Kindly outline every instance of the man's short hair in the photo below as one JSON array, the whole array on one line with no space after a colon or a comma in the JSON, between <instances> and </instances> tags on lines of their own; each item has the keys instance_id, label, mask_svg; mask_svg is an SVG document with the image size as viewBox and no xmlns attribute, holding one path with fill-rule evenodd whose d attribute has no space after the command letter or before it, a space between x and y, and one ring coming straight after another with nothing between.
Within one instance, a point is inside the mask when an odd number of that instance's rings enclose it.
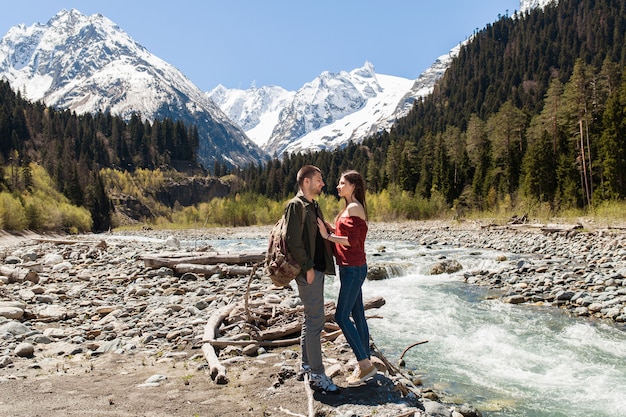
<instances>
[{"instance_id":1,"label":"man's short hair","mask_svg":"<svg viewBox=\"0 0 626 417\"><path fill-rule=\"evenodd\" d=\"M303 183L305 178L312 178L316 173L320 173L321 175L321 171L318 167L311 165L305 165L298 171L297 176L297 180L298 186L302 186Z\"/></svg>"}]
</instances>

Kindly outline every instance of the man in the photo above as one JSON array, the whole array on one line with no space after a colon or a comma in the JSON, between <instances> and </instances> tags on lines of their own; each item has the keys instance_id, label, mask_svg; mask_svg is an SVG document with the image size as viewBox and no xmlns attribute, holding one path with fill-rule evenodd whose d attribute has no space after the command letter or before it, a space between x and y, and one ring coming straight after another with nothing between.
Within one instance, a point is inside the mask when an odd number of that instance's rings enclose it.
<instances>
[{"instance_id":1,"label":"man","mask_svg":"<svg viewBox=\"0 0 626 417\"><path fill-rule=\"evenodd\" d=\"M301 266L301 271L296 278L300 297L304 306L305 319L301 334L302 366L298 377L303 379L306 373L310 374L310 385L316 391L328 393L338 393L339 389L326 374L322 360L322 354L320 337L325 323L324 300L324 274L335 275L334 262L329 242L322 238L317 223L317 217L324 219L315 198L321 193L324 184L320 168L311 165L307 165L298 170L297 179L299 190L295 198L290 201L286 208L286 218L287 226L286 241L290 252L294 258Z\"/></svg>"}]
</instances>

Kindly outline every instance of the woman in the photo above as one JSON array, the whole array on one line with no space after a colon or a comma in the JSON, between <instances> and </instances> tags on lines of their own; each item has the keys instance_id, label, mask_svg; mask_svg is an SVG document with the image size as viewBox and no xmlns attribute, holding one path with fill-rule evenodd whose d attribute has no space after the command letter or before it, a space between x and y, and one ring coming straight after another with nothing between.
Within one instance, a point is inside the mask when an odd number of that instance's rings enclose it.
<instances>
[{"instance_id":1,"label":"woman","mask_svg":"<svg viewBox=\"0 0 626 417\"><path fill-rule=\"evenodd\" d=\"M335 315L335 319L355 354L358 364L353 373L347 380L349 386L358 386L376 375L377 369L372 363L370 353L369 329L366 321L361 288L366 278L367 272L367 266L364 245L368 229L365 199L365 182L361 174L352 170L342 174L337 187L339 197L345 199L345 207L336 217L334 227L318 218L318 224L322 237L334 244L334 251L336 260L339 267L339 274L341 285Z\"/></svg>"}]
</instances>

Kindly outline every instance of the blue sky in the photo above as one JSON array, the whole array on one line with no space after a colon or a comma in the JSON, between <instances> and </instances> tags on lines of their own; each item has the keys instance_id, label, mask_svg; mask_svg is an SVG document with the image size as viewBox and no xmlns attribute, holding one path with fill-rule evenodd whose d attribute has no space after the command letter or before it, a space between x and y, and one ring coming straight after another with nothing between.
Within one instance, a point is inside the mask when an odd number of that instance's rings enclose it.
<instances>
[{"instance_id":1,"label":"blue sky","mask_svg":"<svg viewBox=\"0 0 626 417\"><path fill-rule=\"evenodd\" d=\"M497 20L498 16L511 15L520 7L519 0L388 0L384 1L364 0L263 0L167 0L16 0L0 4L0 33L2 37L13 26L23 23L29 26L35 23L45 23L60 10L74 8L87 15L100 12L154 54L175 66L201 89L207 91L220 84L228 88L248 88L252 86L278 85L294 91L324 71L336 72L358 68L368 61L372 63L377 73L415 79L439 57L474 32Z\"/></svg>"}]
</instances>

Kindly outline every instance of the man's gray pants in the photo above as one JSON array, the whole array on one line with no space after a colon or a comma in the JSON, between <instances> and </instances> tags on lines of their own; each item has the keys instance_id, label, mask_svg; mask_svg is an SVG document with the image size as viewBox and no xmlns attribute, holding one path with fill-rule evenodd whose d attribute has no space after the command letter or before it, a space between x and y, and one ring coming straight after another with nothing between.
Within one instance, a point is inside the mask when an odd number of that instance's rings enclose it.
<instances>
[{"instance_id":1,"label":"man's gray pants","mask_svg":"<svg viewBox=\"0 0 626 417\"><path fill-rule=\"evenodd\" d=\"M324 279L325 275L323 272L315 270L315 277L312 284L307 283L305 273L299 274L296 278L300 297L304 307L305 319L302 327L301 336L302 364L310 366L312 374L325 374L324 366L322 360L321 339L321 333L325 324L324 301Z\"/></svg>"}]
</instances>

